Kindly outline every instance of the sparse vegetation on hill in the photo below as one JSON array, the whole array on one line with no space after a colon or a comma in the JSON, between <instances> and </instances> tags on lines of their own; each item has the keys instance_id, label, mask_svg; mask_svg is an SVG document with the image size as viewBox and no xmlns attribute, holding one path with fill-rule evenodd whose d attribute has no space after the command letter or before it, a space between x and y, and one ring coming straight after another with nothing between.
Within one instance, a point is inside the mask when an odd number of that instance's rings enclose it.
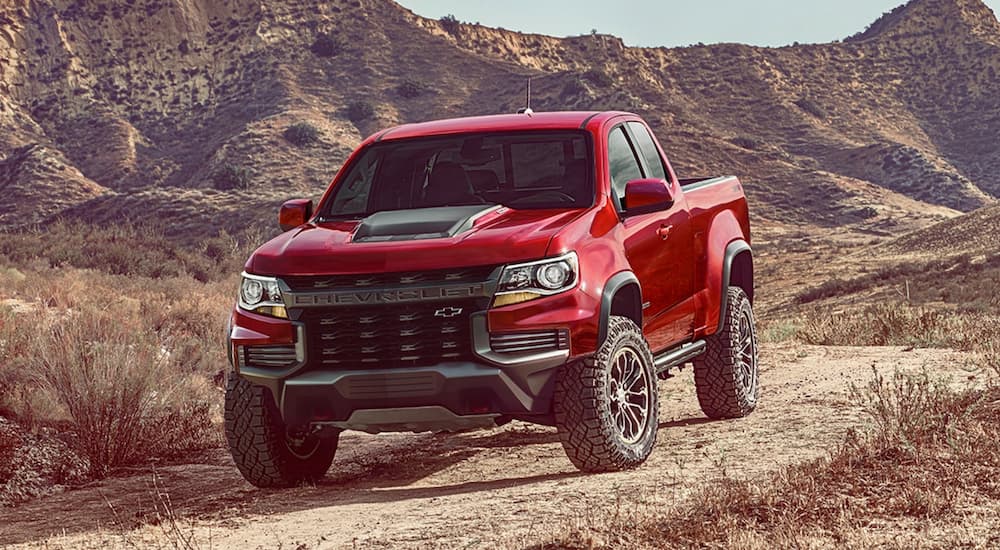
<instances>
[{"instance_id":1,"label":"sparse vegetation on hill","mask_svg":"<svg viewBox=\"0 0 1000 550\"><path fill-rule=\"evenodd\" d=\"M463 24L453 16L427 21L388 0L336 1L314 5L280 0L260 6L240 3L220 7L207 0L165 0L143 10L123 1L70 5L44 0L37 7L52 18L48 24L11 5L0 9L11 39L0 44L0 85L11 91L0 102L0 220L27 226L70 211L86 213L88 200L102 199L87 220L106 223L127 216L132 195L160 190L214 187L227 193L239 194L250 184L263 193L281 192L289 181L318 181L332 175L356 141L381 126L437 118L515 111L522 101L524 76L535 76L534 103L539 109L635 109L654 125L681 176L731 172L743 176L760 220L867 229L892 223L904 230L930 222L922 202L970 211L1000 196L1000 156L994 143L1000 103L997 25L979 0L920 0L890 16L859 41L770 49L728 44L669 49L628 48L616 37L598 34L563 39ZM277 122L307 112L311 121L324 116L324 139L333 149L272 147L288 128ZM744 154L718 142L732 136L749 136L768 147L737 147L760 154ZM163 209L164 215L183 221L181 210ZM36 152L22 150L31 143L47 144ZM27 215L19 206L29 202L35 206ZM347 56L350 43L365 46ZM35 45L23 51L6 43Z\"/></svg>"},{"instance_id":2,"label":"sparse vegetation on hill","mask_svg":"<svg viewBox=\"0 0 1000 550\"><path fill-rule=\"evenodd\" d=\"M212 179L216 189L225 191L232 190L244 190L250 187L252 183L253 173L249 167L231 163L225 163L214 172Z\"/></svg>"},{"instance_id":3,"label":"sparse vegetation on hill","mask_svg":"<svg viewBox=\"0 0 1000 550\"><path fill-rule=\"evenodd\" d=\"M318 57L334 57L343 52L345 45L343 39L332 33L327 32L318 34L316 38L310 47L310 51Z\"/></svg>"},{"instance_id":4,"label":"sparse vegetation on hill","mask_svg":"<svg viewBox=\"0 0 1000 550\"><path fill-rule=\"evenodd\" d=\"M56 269L70 267L95 270L111 274L150 278L154 279L187 276L201 282L216 281L238 272L248 252L254 237L241 240L225 234L199 240L197 245L185 246L165 237L159 227L123 225L106 228L98 228L85 224L59 222L35 229L0 234L0 266L7 264L15 266L39 266Z\"/></svg>"},{"instance_id":5,"label":"sparse vegetation on hill","mask_svg":"<svg viewBox=\"0 0 1000 550\"><path fill-rule=\"evenodd\" d=\"M283 134L286 140L297 146L304 147L318 142L320 138L320 130L314 125L307 122L298 122L288 127Z\"/></svg>"}]
</instances>

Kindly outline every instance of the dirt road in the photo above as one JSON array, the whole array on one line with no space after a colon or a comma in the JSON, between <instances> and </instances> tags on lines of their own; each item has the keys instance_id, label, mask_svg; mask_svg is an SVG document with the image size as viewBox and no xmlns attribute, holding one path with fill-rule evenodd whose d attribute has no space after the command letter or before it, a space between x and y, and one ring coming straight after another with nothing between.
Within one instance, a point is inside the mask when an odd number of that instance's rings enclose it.
<instances>
[{"instance_id":1,"label":"dirt road","mask_svg":"<svg viewBox=\"0 0 1000 550\"><path fill-rule=\"evenodd\" d=\"M883 371L928 369L964 380L963 354L938 350L904 351L900 348L834 348L770 345L763 348L762 401L757 412L746 420L714 422L705 419L697 406L690 370L660 385L661 421L657 448L649 461L637 471L600 475L579 475L565 457L554 430L515 423L499 429L455 435L345 435L330 475L318 486L282 491L257 490L245 483L221 449L202 464L166 467L156 471L156 482L148 471L34 501L17 508L0 510L0 545L97 548L172 545L178 540L170 522L126 529L154 519L167 500L185 536L192 536L195 547L230 548L483 547L523 545L569 523L674 501L698 486L723 476L749 477L822 454L837 444L849 427L865 422L847 398L847 385L870 379L872 365Z\"/></svg>"}]
</instances>

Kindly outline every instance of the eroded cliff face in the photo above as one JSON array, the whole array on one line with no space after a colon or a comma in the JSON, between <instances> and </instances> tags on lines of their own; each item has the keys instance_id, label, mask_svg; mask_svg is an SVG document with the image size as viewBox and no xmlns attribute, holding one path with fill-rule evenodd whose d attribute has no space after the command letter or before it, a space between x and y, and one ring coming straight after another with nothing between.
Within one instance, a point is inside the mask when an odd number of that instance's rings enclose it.
<instances>
[{"instance_id":1,"label":"eroded cliff face","mask_svg":"<svg viewBox=\"0 0 1000 550\"><path fill-rule=\"evenodd\" d=\"M20 196L42 203L31 223L59 213L96 222L113 221L145 196L168 223L183 219L192 234L212 230L223 212L243 208L270 219L270 210L285 197L318 196L349 152L365 135L387 125L434 118L513 111L522 105L524 80L533 75L534 109L626 109L645 115L684 176L735 172L746 180L756 214L765 221L902 230L992 202L1000 193L1000 149L994 145L1000 126L1000 23L980 0L915 0L845 42L771 49L729 44L668 49L629 48L617 38L601 35L558 38L424 19L388 0L337 0L316 5L285 0L121 0L117 1L17 0L0 7L0 160L0 187L10 196L0 203L4 222L16 223ZM293 144L283 133L295 123L315 128L317 139ZM67 170L44 172L39 156L64 164Z\"/></svg>"}]
</instances>

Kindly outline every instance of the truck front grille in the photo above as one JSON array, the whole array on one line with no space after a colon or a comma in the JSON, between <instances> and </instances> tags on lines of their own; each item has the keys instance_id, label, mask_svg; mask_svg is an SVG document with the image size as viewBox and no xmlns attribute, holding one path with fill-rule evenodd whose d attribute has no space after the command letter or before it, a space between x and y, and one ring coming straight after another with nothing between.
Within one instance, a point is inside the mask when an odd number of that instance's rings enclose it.
<instances>
[{"instance_id":1,"label":"truck front grille","mask_svg":"<svg viewBox=\"0 0 1000 550\"><path fill-rule=\"evenodd\" d=\"M546 351L563 350L569 348L569 334L567 330L551 330L547 331L506 333L491 334L490 341L492 350L499 353L521 353L532 352L536 353Z\"/></svg>"},{"instance_id":2,"label":"truck front grille","mask_svg":"<svg viewBox=\"0 0 1000 550\"><path fill-rule=\"evenodd\" d=\"M404 272L364 275L302 276L285 277L283 279L293 291L305 292L327 290L347 290L391 288L396 289L417 286L424 286L442 284L460 284L473 282L477 283L487 281L498 266L479 266L466 268L416 272Z\"/></svg>"},{"instance_id":3,"label":"truck front grille","mask_svg":"<svg viewBox=\"0 0 1000 550\"><path fill-rule=\"evenodd\" d=\"M389 368L427 366L443 362L469 360L472 356L472 341L470 315L484 307L472 301L443 302L330 308L307 312L304 320L306 325L309 363L311 368L349 369Z\"/></svg>"}]
</instances>

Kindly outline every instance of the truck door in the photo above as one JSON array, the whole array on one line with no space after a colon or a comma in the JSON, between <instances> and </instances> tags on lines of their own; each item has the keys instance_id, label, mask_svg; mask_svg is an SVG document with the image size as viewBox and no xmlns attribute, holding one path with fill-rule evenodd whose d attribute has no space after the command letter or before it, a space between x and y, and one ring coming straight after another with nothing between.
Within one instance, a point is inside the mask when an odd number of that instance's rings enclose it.
<instances>
[{"instance_id":1,"label":"truck door","mask_svg":"<svg viewBox=\"0 0 1000 550\"><path fill-rule=\"evenodd\" d=\"M642 286L643 302L643 329L653 351L658 352L690 339L693 334L694 308L694 277L693 240L686 203L678 185L670 180L659 152L645 126L636 121L614 127L608 137L609 168L612 192L622 217L625 230L625 253ZM626 216L623 209L625 186L629 180L644 178L663 178L671 186L675 200L673 205L661 211L631 216Z\"/></svg>"}]
</instances>

